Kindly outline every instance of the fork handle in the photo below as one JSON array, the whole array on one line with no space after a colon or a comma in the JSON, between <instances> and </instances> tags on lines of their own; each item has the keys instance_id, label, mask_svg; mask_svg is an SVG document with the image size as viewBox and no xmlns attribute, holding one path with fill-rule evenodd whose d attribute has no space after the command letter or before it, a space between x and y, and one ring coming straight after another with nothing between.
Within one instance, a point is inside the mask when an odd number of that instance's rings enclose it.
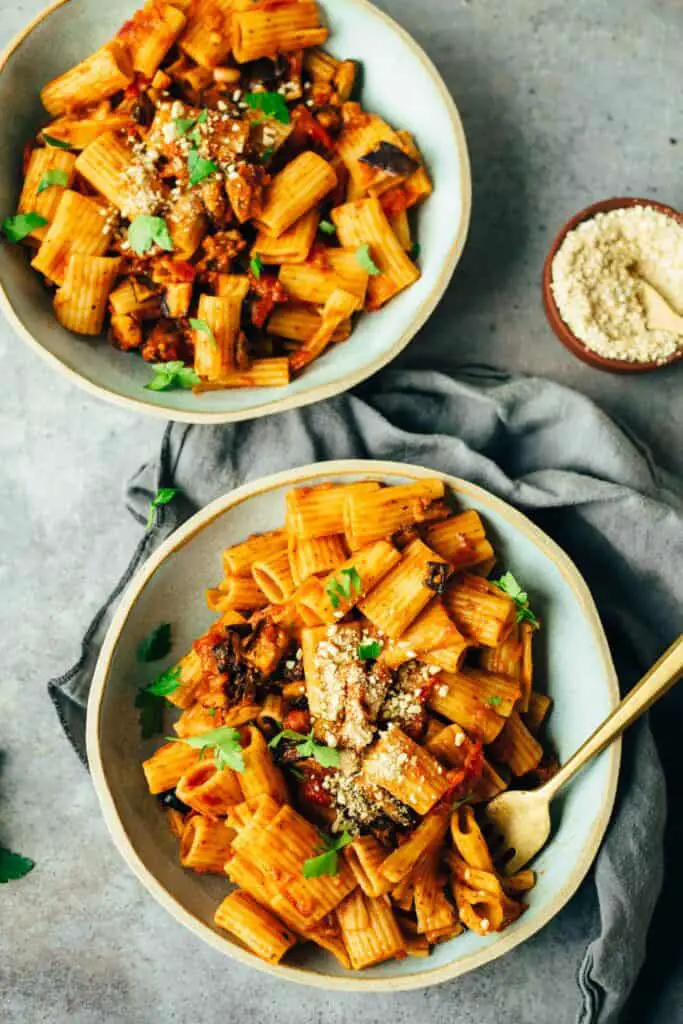
<instances>
[{"instance_id":1,"label":"fork handle","mask_svg":"<svg viewBox=\"0 0 683 1024\"><path fill-rule=\"evenodd\" d=\"M680 635L654 665L631 690L607 718L548 782L542 787L548 799L552 799L559 790L590 760L599 753L647 710L650 706L667 692L683 675L683 635Z\"/></svg>"}]
</instances>

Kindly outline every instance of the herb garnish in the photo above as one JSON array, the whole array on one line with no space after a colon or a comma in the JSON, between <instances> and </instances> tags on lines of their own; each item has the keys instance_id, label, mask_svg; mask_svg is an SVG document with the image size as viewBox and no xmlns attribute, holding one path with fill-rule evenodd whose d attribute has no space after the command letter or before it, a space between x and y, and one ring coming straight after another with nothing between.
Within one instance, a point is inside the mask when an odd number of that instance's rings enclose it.
<instances>
[{"instance_id":1,"label":"herb garnish","mask_svg":"<svg viewBox=\"0 0 683 1024\"><path fill-rule=\"evenodd\" d=\"M251 92L245 94L243 98L247 105L250 109L260 111L266 116L271 117L285 124L290 123L290 113L286 103L282 95L275 92L262 91L257 93Z\"/></svg>"},{"instance_id":2,"label":"herb garnish","mask_svg":"<svg viewBox=\"0 0 683 1024\"><path fill-rule=\"evenodd\" d=\"M135 701L135 707L140 711L139 720L142 738L146 739L160 732L163 724L163 718L164 698L174 692L179 687L181 670L179 666L174 666L160 675L152 682L146 686L139 689Z\"/></svg>"},{"instance_id":3,"label":"herb garnish","mask_svg":"<svg viewBox=\"0 0 683 1024\"><path fill-rule=\"evenodd\" d=\"M360 660L370 660L378 658L382 650L382 644L378 641L372 641L365 643L360 643L358 647L358 656Z\"/></svg>"},{"instance_id":4,"label":"herb garnish","mask_svg":"<svg viewBox=\"0 0 683 1024\"><path fill-rule=\"evenodd\" d=\"M13 852L6 848L0 846L0 884L20 879L30 872L35 866L35 862L29 858Z\"/></svg>"},{"instance_id":5,"label":"herb garnish","mask_svg":"<svg viewBox=\"0 0 683 1024\"><path fill-rule=\"evenodd\" d=\"M271 146L266 146L262 151L260 155L261 162L265 162L272 156L274 152L274 148Z\"/></svg>"},{"instance_id":6,"label":"herb garnish","mask_svg":"<svg viewBox=\"0 0 683 1024\"><path fill-rule=\"evenodd\" d=\"M517 606L516 622L528 621L534 628L538 628L540 624L537 618L529 606L529 601L527 592L523 590L513 574L509 570L497 580L491 581L512 598Z\"/></svg>"},{"instance_id":7,"label":"herb garnish","mask_svg":"<svg viewBox=\"0 0 683 1024\"><path fill-rule=\"evenodd\" d=\"M216 764L219 769L230 768L239 773L245 772L245 768L239 731L235 727L223 726L199 735L179 738L175 737L166 737L168 741L182 742L204 753L208 749L213 748Z\"/></svg>"},{"instance_id":8,"label":"herb garnish","mask_svg":"<svg viewBox=\"0 0 683 1024\"><path fill-rule=\"evenodd\" d=\"M410 258L414 261L419 257L421 249L420 242L414 242L408 254Z\"/></svg>"},{"instance_id":9,"label":"herb garnish","mask_svg":"<svg viewBox=\"0 0 683 1024\"><path fill-rule=\"evenodd\" d=\"M189 153L187 162L189 177L189 184L193 186L199 183L214 173L218 172L219 168L217 164L213 161L202 157L197 149L192 149Z\"/></svg>"},{"instance_id":10,"label":"herb garnish","mask_svg":"<svg viewBox=\"0 0 683 1024\"><path fill-rule=\"evenodd\" d=\"M20 214L5 219L2 225L2 231L8 239L13 242L19 242L29 235L34 229L44 226L48 224L48 220L44 217L34 212L28 212L30 213Z\"/></svg>"},{"instance_id":11,"label":"herb garnish","mask_svg":"<svg viewBox=\"0 0 683 1024\"><path fill-rule=\"evenodd\" d=\"M139 255L145 255L155 244L164 251L172 251L174 247L166 222L162 217L143 214L136 217L129 225L127 235L128 241L132 249Z\"/></svg>"},{"instance_id":12,"label":"herb garnish","mask_svg":"<svg viewBox=\"0 0 683 1024\"><path fill-rule=\"evenodd\" d=\"M160 488L150 504L149 513L146 525L147 530L153 525L157 508L167 504L178 494L178 488Z\"/></svg>"},{"instance_id":13,"label":"herb garnish","mask_svg":"<svg viewBox=\"0 0 683 1024\"><path fill-rule=\"evenodd\" d=\"M171 362L153 364L155 376L149 383L145 385L145 389L155 391L162 391L178 389L189 389L200 383L200 379L192 367L188 367L181 361L169 361Z\"/></svg>"},{"instance_id":14,"label":"herb garnish","mask_svg":"<svg viewBox=\"0 0 683 1024\"><path fill-rule=\"evenodd\" d=\"M353 841L354 837L345 830L338 838L332 838L320 833L326 851L315 857L307 859L303 864L302 873L305 878L314 878L326 875L337 875L339 867L339 861L338 852Z\"/></svg>"},{"instance_id":15,"label":"herb garnish","mask_svg":"<svg viewBox=\"0 0 683 1024\"><path fill-rule=\"evenodd\" d=\"M51 169L46 172L41 180L37 189L37 194L40 194L51 186L60 186L64 187L68 186L69 179L66 171L61 169Z\"/></svg>"},{"instance_id":16,"label":"herb garnish","mask_svg":"<svg viewBox=\"0 0 683 1024\"><path fill-rule=\"evenodd\" d=\"M201 141L201 134L196 126L207 123L208 119L208 110L204 108L196 118L178 118L173 121L176 129L176 133L182 137L187 137L195 147L198 147Z\"/></svg>"},{"instance_id":17,"label":"herb garnish","mask_svg":"<svg viewBox=\"0 0 683 1024\"><path fill-rule=\"evenodd\" d=\"M374 262L370 253L369 245L367 243L358 247L355 253L356 259L360 266L371 276L379 275L381 272L380 268Z\"/></svg>"},{"instance_id":18,"label":"herb garnish","mask_svg":"<svg viewBox=\"0 0 683 1024\"><path fill-rule=\"evenodd\" d=\"M263 262L260 256L256 255L250 259L250 263L249 264L252 275L257 279L260 279L261 277L263 266Z\"/></svg>"},{"instance_id":19,"label":"herb garnish","mask_svg":"<svg viewBox=\"0 0 683 1024\"><path fill-rule=\"evenodd\" d=\"M67 150L72 148L72 144L70 142L59 139L45 133L41 133L41 137L48 147L54 148L65 149Z\"/></svg>"},{"instance_id":20,"label":"herb garnish","mask_svg":"<svg viewBox=\"0 0 683 1024\"><path fill-rule=\"evenodd\" d=\"M319 228L324 234L331 235L336 234L336 228L334 224L330 221L326 220L321 220L319 224Z\"/></svg>"},{"instance_id":21,"label":"herb garnish","mask_svg":"<svg viewBox=\"0 0 683 1024\"><path fill-rule=\"evenodd\" d=\"M269 748L276 748L282 739L297 740L296 751L302 759L312 757L322 766L327 768L338 767L340 763L340 752L335 748L329 747L319 742L314 738L313 731L306 735L286 728L274 736L269 743Z\"/></svg>"},{"instance_id":22,"label":"herb garnish","mask_svg":"<svg viewBox=\"0 0 683 1024\"><path fill-rule=\"evenodd\" d=\"M214 347L218 347L216 339L207 321L203 319L189 318L189 324L192 329L199 331L207 336L209 340Z\"/></svg>"},{"instance_id":23,"label":"herb garnish","mask_svg":"<svg viewBox=\"0 0 683 1024\"><path fill-rule=\"evenodd\" d=\"M332 606L335 610L339 608L341 598L350 599L352 594L352 588L356 591L357 595L361 593L361 578L355 566L350 567L340 570L341 581L335 577L331 578L328 582L326 588L326 592Z\"/></svg>"},{"instance_id":24,"label":"herb garnish","mask_svg":"<svg viewBox=\"0 0 683 1024\"><path fill-rule=\"evenodd\" d=\"M158 660L166 656L170 650L171 644L171 627L170 623L161 623L153 628L149 635L140 642L137 648L137 659L141 662L150 662Z\"/></svg>"},{"instance_id":25,"label":"herb garnish","mask_svg":"<svg viewBox=\"0 0 683 1024\"><path fill-rule=\"evenodd\" d=\"M501 704L502 700L501 696L497 695L494 695L488 698L487 697L487 702L491 705L495 707L499 706Z\"/></svg>"}]
</instances>

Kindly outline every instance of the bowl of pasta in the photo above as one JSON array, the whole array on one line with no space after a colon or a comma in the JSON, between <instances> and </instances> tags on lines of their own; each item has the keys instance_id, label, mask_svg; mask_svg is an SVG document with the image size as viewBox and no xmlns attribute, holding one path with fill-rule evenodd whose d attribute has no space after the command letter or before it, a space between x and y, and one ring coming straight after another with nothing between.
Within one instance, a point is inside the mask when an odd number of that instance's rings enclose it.
<instances>
[{"instance_id":1,"label":"bowl of pasta","mask_svg":"<svg viewBox=\"0 0 683 1024\"><path fill-rule=\"evenodd\" d=\"M0 305L18 333L54 366L92 393L142 413L191 422L223 422L283 411L342 392L380 369L404 348L429 316L446 288L462 251L469 223L471 188L466 142L457 109L435 67L403 29L365 0L150 0L137 11L131 2L103 6L96 0L59 0L21 33L0 60L0 101L11 111L0 152L0 207L5 244L0 247Z\"/></svg>"},{"instance_id":2,"label":"bowl of pasta","mask_svg":"<svg viewBox=\"0 0 683 1024\"><path fill-rule=\"evenodd\" d=\"M371 991L426 987L473 969L509 951L541 928L569 899L591 866L610 816L617 780L620 748L615 744L585 770L562 796L549 843L527 869L510 876L486 829L486 802L507 787L534 787L549 777L618 702L618 685L604 634L589 591L574 565L555 543L520 513L472 483L397 462L350 461L315 464L248 484L211 503L164 542L132 581L112 622L97 665L88 709L87 746L93 779L111 836L128 864L155 898L195 935L242 962L296 982L331 989Z\"/></svg>"}]
</instances>

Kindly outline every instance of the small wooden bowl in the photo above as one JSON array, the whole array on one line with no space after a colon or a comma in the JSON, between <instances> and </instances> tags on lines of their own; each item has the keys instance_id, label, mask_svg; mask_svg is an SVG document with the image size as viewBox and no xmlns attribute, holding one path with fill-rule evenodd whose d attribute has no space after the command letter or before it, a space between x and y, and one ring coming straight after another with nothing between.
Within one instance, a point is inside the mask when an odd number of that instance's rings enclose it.
<instances>
[{"instance_id":1,"label":"small wooden bowl","mask_svg":"<svg viewBox=\"0 0 683 1024\"><path fill-rule=\"evenodd\" d=\"M679 350L663 362L635 362L604 357L593 351L577 338L562 318L554 298L551 286L553 260L566 235L578 225L599 213L621 208L640 206L649 206L674 219L683 226L683 213L667 205L649 199L626 197L616 197L596 202L580 211L568 221L557 234L551 246L544 264L542 280L542 292L544 309L549 323L560 341L572 354L594 368L613 373L637 373L648 372L676 362L683 358L683 343Z\"/></svg>"}]
</instances>

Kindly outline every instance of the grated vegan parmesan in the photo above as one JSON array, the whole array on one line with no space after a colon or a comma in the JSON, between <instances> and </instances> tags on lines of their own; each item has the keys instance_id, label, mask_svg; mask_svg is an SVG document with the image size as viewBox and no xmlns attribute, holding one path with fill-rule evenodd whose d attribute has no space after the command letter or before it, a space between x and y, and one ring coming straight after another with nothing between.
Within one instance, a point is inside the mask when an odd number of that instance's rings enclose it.
<instances>
[{"instance_id":1,"label":"grated vegan parmesan","mask_svg":"<svg viewBox=\"0 0 683 1024\"><path fill-rule=\"evenodd\" d=\"M648 329L639 276L651 283L677 312L683 314L683 227L671 217L649 206L633 206L602 213L580 224L566 235L553 260L551 287L560 315L578 339L593 351L604 357L635 362L664 362L683 346L683 336L666 331Z\"/></svg>"}]
</instances>

